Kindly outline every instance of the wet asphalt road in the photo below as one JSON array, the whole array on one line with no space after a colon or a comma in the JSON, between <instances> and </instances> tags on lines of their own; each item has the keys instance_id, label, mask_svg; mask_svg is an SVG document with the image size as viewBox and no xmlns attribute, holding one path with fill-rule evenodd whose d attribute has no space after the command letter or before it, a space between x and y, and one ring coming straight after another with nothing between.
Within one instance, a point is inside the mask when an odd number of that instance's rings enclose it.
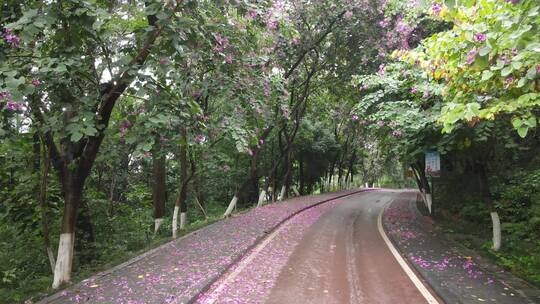
<instances>
[{"instance_id":1,"label":"wet asphalt road","mask_svg":"<svg viewBox=\"0 0 540 304\"><path fill-rule=\"evenodd\" d=\"M396 197L400 192L382 191L375 191L342 198L338 205L327 212L315 223L311 226L298 245L280 274L265 303L373 303L426 303L425 299L412 282L398 263L383 240L377 228L377 219L384 205Z\"/></svg>"}]
</instances>

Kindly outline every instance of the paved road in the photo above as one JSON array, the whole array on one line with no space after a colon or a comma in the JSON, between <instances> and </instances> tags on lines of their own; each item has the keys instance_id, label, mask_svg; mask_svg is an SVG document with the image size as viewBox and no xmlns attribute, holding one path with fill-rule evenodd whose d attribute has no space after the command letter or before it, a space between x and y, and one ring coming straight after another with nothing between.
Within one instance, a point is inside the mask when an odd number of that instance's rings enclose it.
<instances>
[{"instance_id":1,"label":"paved road","mask_svg":"<svg viewBox=\"0 0 540 304\"><path fill-rule=\"evenodd\" d=\"M332 202L332 207L322 211L317 220L309 224L300 237L289 239L290 229L276 231L277 236L271 236L274 240L264 245L271 249L259 248L248 257L250 261L234 271L233 279L227 278L213 288L221 292L209 291L213 300L205 303L313 303L338 304L355 303L389 303L416 304L428 302L400 265L381 236L378 227L378 218L383 206L398 196L400 192L388 191L375 191L348 196ZM275 261L272 267L262 267L262 271L277 272L272 282L268 282L269 274L261 281L270 286L267 290L255 287L255 291L236 292L241 282L257 280L263 262L273 258L272 252L276 252L274 247L292 251L279 254L284 262ZM229 284L229 288L221 288L219 284ZM288 246L278 246L277 242L289 244Z\"/></svg>"},{"instance_id":2,"label":"paved road","mask_svg":"<svg viewBox=\"0 0 540 304\"><path fill-rule=\"evenodd\" d=\"M341 199L342 203L326 213L322 218L311 227L298 246L280 275L268 298L268 303L415 303L427 303L425 299L415 286L394 257L378 231L377 220L382 207L397 195L393 192L377 191Z\"/></svg>"}]
</instances>

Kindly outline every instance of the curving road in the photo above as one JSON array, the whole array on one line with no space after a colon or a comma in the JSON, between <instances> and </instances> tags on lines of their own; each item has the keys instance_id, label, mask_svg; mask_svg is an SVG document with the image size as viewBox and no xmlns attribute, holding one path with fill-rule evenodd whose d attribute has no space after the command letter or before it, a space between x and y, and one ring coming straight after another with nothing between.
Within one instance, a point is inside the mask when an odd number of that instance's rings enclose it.
<instances>
[{"instance_id":1,"label":"curving road","mask_svg":"<svg viewBox=\"0 0 540 304\"><path fill-rule=\"evenodd\" d=\"M404 304L437 303L429 291L419 292L426 287L419 281L415 284L400 265L384 240L378 227L378 217L385 205L400 194L396 191L374 191L354 195L338 199L327 206L322 205L316 208L327 208L318 215L310 215L303 212L298 217L312 218L318 216L304 230L301 236L290 235L292 229L282 228L269 236L269 241L260 245L220 282L209 290L206 303L313 303L338 304L351 303L400 303ZM244 282L258 280L262 282L249 290L238 291L238 287ZM274 259L275 252L280 252L282 261L277 260L270 266L265 266L263 262ZM263 281L268 289L260 288ZM274 271L276 275L268 275ZM287 246L279 245L284 242Z\"/></svg>"}]
</instances>

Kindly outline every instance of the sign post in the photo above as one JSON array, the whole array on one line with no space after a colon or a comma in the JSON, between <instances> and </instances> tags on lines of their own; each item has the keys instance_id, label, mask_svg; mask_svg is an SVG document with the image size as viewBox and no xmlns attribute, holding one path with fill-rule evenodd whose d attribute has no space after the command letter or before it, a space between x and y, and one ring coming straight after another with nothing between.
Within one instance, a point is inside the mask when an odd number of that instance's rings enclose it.
<instances>
[{"instance_id":1,"label":"sign post","mask_svg":"<svg viewBox=\"0 0 540 304\"><path fill-rule=\"evenodd\" d=\"M439 152L435 151L427 151L425 154L425 170L426 176L435 177L440 177L440 156Z\"/></svg>"},{"instance_id":2,"label":"sign post","mask_svg":"<svg viewBox=\"0 0 540 304\"><path fill-rule=\"evenodd\" d=\"M431 150L425 152L425 174L430 177L431 183L431 189L430 194L426 193L426 203L430 214L433 214L432 209L432 204L433 198L432 198L434 191L434 185L433 178L440 177L441 173L440 158L440 153L437 151Z\"/></svg>"}]
</instances>

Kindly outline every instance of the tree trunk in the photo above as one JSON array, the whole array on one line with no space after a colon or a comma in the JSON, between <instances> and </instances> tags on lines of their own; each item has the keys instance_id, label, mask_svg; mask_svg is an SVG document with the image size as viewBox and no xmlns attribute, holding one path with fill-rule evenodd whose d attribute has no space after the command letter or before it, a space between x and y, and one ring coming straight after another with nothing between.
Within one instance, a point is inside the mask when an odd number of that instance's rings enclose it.
<instances>
[{"instance_id":1,"label":"tree trunk","mask_svg":"<svg viewBox=\"0 0 540 304\"><path fill-rule=\"evenodd\" d=\"M417 161L414 165L410 166L412 167L414 172L416 172L417 176L416 176L419 181L422 188L421 191L423 194L423 198L427 208L428 208L430 214L433 216L434 212L433 211L432 192L431 187L428 180L426 175L425 174L425 169L422 162L421 161Z\"/></svg>"},{"instance_id":2,"label":"tree trunk","mask_svg":"<svg viewBox=\"0 0 540 304\"><path fill-rule=\"evenodd\" d=\"M159 141L159 137L157 137L156 147L152 154L153 160L153 183L152 192L154 211L154 234L158 234L157 233L164 219L166 194L166 165L165 156L161 152L161 145Z\"/></svg>"},{"instance_id":3,"label":"tree trunk","mask_svg":"<svg viewBox=\"0 0 540 304\"><path fill-rule=\"evenodd\" d=\"M263 145L267 138L270 134L274 126L268 126L263 132L260 137L259 142L264 142L252 150L252 155L250 161L250 170L248 178L235 193L226 210L222 217L227 217L231 215L238 203L238 200L242 198L244 194L248 201L257 199L257 195L259 180L258 170L257 165L258 157ZM251 194L251 193L253 193L253 198Z\"/></svg>"},{"instance_id":4,"label":"tree trunk","mask_svg":"<svg viewBox=\"0 0 540 304\"><path fill-rule=\"evenodd\" d=\"M73 256L74 254L75 226L78 207L81 201L84 179L79 178L76 173L68 171L66 167L65 173L62 178L62 190L65 203L61 227L60 241L59 242L55 267L53 283L52 287L55 289L61 286L62 284L70 282L71 278Z\"/></svg>"},{"instance_id":5,"label":"tree trunk","mask_svg":"<svg viewBox=\"0 0 540 304\"><path fill-rule=\"evenodd\" d=\"M76 232L76 244L75 242L76 251L79 252L79 259L81 264L88 264L96 258L96 248L95 235L91 211L87 203L83 200L77 216L76 225L79 228Z\"/></svg>"},{"instance_id":6,"label":"tree trunk","mask_svg":"<svg viewBox=\"0 0 540 304\"><path fill-rule=\"evenodd\" d=\"M181 137L179 157L180 169L180 191L176 201L174 210L173 219L173 225L172 230L173 238L177 238L178 220L178 213L180 210L180 229L184 229L187 222L187 190L189 181L188 172L187 137L187 131L184 127L181 131Z\"/></svg>"},{"instance_id":7,"label":"tree trunk","mask_svg":"<svg viewBox=\"0 0 540 304\"><path fill-rule=\"evenodd\" d=\"M204 215L206 220L208 217L205 208L205 197L203 192L201 189L203 182L203 178L202 174L198 170L198 166L196 166L196 160L193 152L189 155L194 157L190 158L191 170L193 177L193 190L195 198L195 201L200 208ZM199 159L204 161L204 156L203 152Z\"/></svg>"},{"instance_id":8,"label":"tree trunk","mask_svg":"<svg viewBox=\"0 0 540 304\"><path fill-rule=\"evenodd\" d=\"M266 188L263 187L260 192L258 200L257 207L261 207L264 203L266 199Z\"/></svg>"},{"instance_id":9,"label":"tree trunk","mask_svg":"<svg viewBox=\"0 0 540 304\"><path fill-rule=\"evenodd\" d=\"M290 149L286 152L287 154L284 162L285 168L285 173L282 182L282 186L278 199L280 201L287 199L290 188L291 174L292 165L291 156L292 156L291 149Z\"/></svg>"},{"instance_id":10,"label":"tree trunk","mask_svg":"<svg viewBox=\"0 0 540 304\"><path fill-rule=\"evenodd\" d=\"M81 201L85 182L94 164L96 157L104 138L112 112L118 99L129 86L135 78L135 71L141 69L150 53L152 48L162 32L162 28L156 27L157 18L153 15L147 15L148 23L152 28L140 49L136 50L136 55L122 68L120 73L112 77L112 85L101 93L99 103L96 109L96 118L95 125L98 130L97 134L72 143L69 138L61 137L61 151L55 141L55 133L50 130L43 130L43 139L48 147L53 165L58 172L64 201L64 212L62 218L59 246L52 287L56 289L64 283L69 282L71 278L72 262L74 250L75 226L78 208ZM41 109L40 99L32 97L29 101L29 107L37 125L46 125L44 114ZM68 119L76 116L72 111L66 111L63 116Z\"/></svg>"},{"instance_id":11,"label":"tree trunk","mask_svg":"<svg viewBox=\"0 0 540 304\"><path fill-rule=\"evenodd\" d=\"M492 249L495 251L499 251L501 246L502 241L501 234L501 226L500 219L495 207L489 184L486 165L483 163L478 164L478 174L480 190L482 198L489 210L492 223L492 240L493 244Z\"/></svg>"},{"instance_id":12,"label":"tree trunk","mask_svg":"<svg viewBox=\"0 0 540 304\"><path fill-rule=\"evenodd\" d=\"M299 160L299 193L300 195L304 195L305 194L305 190L304 171L304 163L301 157Z\"/></svg>"}]
</instances>

